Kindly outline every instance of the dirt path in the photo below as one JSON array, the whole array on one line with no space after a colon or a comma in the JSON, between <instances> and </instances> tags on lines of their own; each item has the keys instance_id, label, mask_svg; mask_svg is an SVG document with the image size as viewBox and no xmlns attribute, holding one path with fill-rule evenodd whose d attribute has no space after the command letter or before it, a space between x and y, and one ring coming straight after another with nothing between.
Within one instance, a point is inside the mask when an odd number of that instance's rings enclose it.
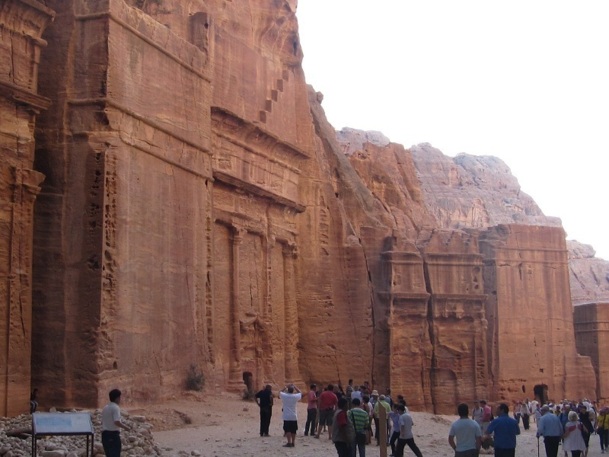
<instances>
[{"instance_id":1,"label":"dirt path","mask_svg":"<svg viewBox=\"0 0 609 457\"><path fill-rule=\"evenodd\" d=\"M306 415L306 403L298 404L299 430L295 448L284 448L280 400L276 399L269 437L259 437L258 406L253 402L242 401L232 394L221 394L213 396L189 396L155 406L129 409L129 404L122 407L130 413L144 415L154 426L153 433L156 441L165 451L167 457L182 455L249 457L270 457L279 456L302 457L332 457L338 454L326 435L318 439L303 436L304 422ZM425 457L451 457L455 455L446 441L450 424L456 417L413 412L415 440ZM535 423L527 432L521 429L516 452L516 457L536 457L538 454ZM601 456L597 435L591 437L589 457ZM379 447L371 445L366 448L366 457L380 457ZM539 456L546 457L542 438L539 442ZM405 455L413 455L408 447Z\"/></svg>"}]
</instances>

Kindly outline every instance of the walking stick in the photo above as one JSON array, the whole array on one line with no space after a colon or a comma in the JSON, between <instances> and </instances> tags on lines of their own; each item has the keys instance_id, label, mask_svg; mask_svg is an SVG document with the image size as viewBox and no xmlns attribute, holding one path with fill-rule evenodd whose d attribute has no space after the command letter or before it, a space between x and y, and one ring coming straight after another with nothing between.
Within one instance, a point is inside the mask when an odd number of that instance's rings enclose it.
<instances>
[{"instance_id":1,"label":"walking stick","mask_svg":"<svg viewBox=\"0 0 609 457\"><path fill-rule=\"evenodd\" d=\"M538 453L538 457L540 457L539 439L539 436L537 436L537 445Z\"/></svg>"}]
</instances>

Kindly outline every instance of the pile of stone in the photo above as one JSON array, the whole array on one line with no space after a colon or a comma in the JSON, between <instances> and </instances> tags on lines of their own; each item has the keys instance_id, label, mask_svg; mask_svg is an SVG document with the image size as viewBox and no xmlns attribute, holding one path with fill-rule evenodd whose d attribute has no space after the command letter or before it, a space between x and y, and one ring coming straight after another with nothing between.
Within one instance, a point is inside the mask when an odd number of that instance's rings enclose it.
<instances>
[{"instance_id":1,"label":"pile of stone","mask_svg":"<svg viewBox=\"0 0 609 457\"><path fill-rule=\"evenodd\" d=\"M123 421L132 429L128 431L123 430L121 436L123 445L122 456L164 456L171 455L168 451L160 448L154 441L151 429L152 425L146 422L145 416L128 415L124 410L122 416ZM32 420L30 415L23 415L13 418L0 418L0 457L31 456L32 442ZM87 441L85 436L50 436L37 438L37 455L41 457L81 457L87 455L86 445ZM101 412L98 410L91 413L92 422L95 430L94 457L101 457L105 456L101 442Z\"/></svg>"}]
</instances>

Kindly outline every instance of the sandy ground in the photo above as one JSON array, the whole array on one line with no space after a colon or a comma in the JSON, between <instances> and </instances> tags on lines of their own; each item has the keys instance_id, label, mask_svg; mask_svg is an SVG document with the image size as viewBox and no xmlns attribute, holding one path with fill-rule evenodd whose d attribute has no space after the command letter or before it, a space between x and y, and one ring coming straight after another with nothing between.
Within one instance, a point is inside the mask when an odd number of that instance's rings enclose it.
<instances>
[{"instance_id":1,"label":"sandy ground","mask_svg":"<svg viewBox=\"0 0 609 457\"><path fill-rule=\"evenodd\" d=\"M231 394L220 394L213 396L191 395L152 407L130 407L126 403L121 406L128 413L145 415L148 421L154 424L153 433L156 441L166 452L166 456L177 456L180 450L195 455L210 456L237 456L250 457L267 456L328 457L337 455L333 445L326 435L318 439L303 436L306 413L306 403L299 403L299 429L295 448L284 448L285 440L283 436L280 400L276 399L269 437L260 437L258 406L253 402L244 401ZM457 416L441 416L413 411L415 441L425 457L450 457L454 455L447 442L447 437L450 424ZM529 431L521 430L516 451L516 457L534 457L538 455L538 441L535 435L537 426L533 422ZM592 435L590 443L589 457L600 456L600 448L597 435ZM380 448L375 445L368 445L366 451L368 457L380 457ZM543 439L539 439L539 456L545 457ZM407 446L405 455L413 455ZM564 455L560 449L559 456Z\"/></svg>"}]
</instances>

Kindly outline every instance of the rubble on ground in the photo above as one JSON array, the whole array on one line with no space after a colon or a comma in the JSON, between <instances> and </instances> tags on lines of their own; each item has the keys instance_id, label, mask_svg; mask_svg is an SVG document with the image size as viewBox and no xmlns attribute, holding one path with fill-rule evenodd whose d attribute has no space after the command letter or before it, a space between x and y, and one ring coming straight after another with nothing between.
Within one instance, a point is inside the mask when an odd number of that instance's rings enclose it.
<instances>
[{"instance_id":1,"label":"rubble on ground","mask_svg":"<svg viewBox=\"0 0 609 457\"><path fill-rule=\"evenodd\" d=\"M153 456L169 456L168 450L161 449L155 442L152 433L152 426L144 416L131 415L123 411L121 420L132 429L130 430L121 430L122 446L122 455L138 457ZM0 418L0 457L31 456L32 444L32 417L29 413L11 418ZM87 455L87 440L85 436L46 436L37 438L37 455L41 457L81 457ZM104 453L101 441L101 410L90 412L94 429L94 457L104 457Z\"/></svg>"}]
</instances>

